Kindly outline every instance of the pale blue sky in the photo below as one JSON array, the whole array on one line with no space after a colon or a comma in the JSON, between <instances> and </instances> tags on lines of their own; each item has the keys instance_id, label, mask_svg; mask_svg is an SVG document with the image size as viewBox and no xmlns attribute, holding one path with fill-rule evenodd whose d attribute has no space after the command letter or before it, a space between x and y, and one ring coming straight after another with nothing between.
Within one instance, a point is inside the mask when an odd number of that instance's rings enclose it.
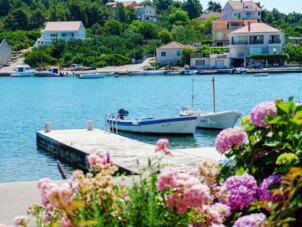
<instances>
[{"instance_id":1,"label":"pale blue sky","mask_svg":"<svg viewBox=\"0 0 302 227\"><path fill-rule=\"evenodd\" d=\"M298 13L302 13L302 1L300 0L253 0L256 2L260 1L262 6L263 4L265 7L264 6L265 9L272 10L273 8L277 8L280 12L285 13L289 13L294 11ZM207 8L207 3L208 5L209 0L200 0L200 1L203 6L203 8ZM228 0L212 0L218 2L222 5L222 8ZM143 1L141 0L137 0L137 2Z\"/></svg>"}]
</instances>

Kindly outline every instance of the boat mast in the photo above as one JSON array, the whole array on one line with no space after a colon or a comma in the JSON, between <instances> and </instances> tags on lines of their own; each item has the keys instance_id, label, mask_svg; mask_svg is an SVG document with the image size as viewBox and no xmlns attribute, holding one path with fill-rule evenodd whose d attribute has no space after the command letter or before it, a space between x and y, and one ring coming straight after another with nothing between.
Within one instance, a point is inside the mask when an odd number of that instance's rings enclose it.
<instances>
[{"instance_id":1,"label":"boat mast","mask_svg":"<svg viewBox=\"0 0 302 227\"><path fill-rule=\"evenodd\" d=\"M194 91L194 79L192 79L192 110L194 106L194 96L195 98Z\"/></svg>"},{"instance_id":2,"label":"boat mast","mask_svg":"<svg viewBox=\"0 0 302 227\"><path fill-rule=\"evenodd\" d=\"M216 105L215 90L215 81L213 76L212 80L212 84L213 94L213 104L214 114L216 111Z\"/></svg>"}]
</instances>

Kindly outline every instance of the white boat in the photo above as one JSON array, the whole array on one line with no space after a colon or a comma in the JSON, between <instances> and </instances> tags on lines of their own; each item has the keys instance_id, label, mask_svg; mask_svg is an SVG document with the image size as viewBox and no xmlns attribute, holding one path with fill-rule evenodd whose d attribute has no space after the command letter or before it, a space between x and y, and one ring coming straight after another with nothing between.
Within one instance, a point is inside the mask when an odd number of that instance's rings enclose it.
<instances>
[{"instance_id":1,"label":"white boat","mask_svg":"<svg viewBox=\"0 0 302 227\"><path fill-rule=\"evenodd\" d=\"M232 74L246 74L247 73L247 69L246 68L236 67L238 68L233 68L231 72L229 73Z\"/></svg>"},{"instance_id":2,"label":"white boat","mask_svg":"<svg viewBox=\"0 0 302 227\"><path fill-rule=\"evenodd\" d=\"M222 129L234 127L234 126L237 121L242 115L240 112L232 110L227 111L215 112L206 112L199 110L193 110L185 108L184 107L180 113L181 116L197 116L197 122L198 120L197 126L198 128L217 129Z\"/></svg>"},{"instance_id":3,"label":"white boat","mask_svg":"<svg viewBox=\"0 0 302 227\"><path fill-rule=\"evenodd\" d=\"M11 77L31 77L35 76L35 72L36 73L33 69L32 71L29 65L20 65L15 67L15 72L11 73Z\"/></svg>"},{"instance_id":4,"label":"white boat","mask_svg":"<svg viewBox=\"0 0 302 227\"><path fill-rule=\"evenodd\" d=\"M237 121L242 115L240 112L232 110L223 111L219 112L216 112L215 89L215 81L213 77L212 81L213 89L213 101L214 111L212 112L205 112L200 109L198 110L194 110L194 100L195 96L194 91L194 81L198 79L192 79L192 109L187 107L182 109L180 113L180 116L196 116L198 117L197 122L198 120L197 126L198 128L215 129L223 129L231 127L235 127L234 126Z\"/></svg>"},{"instance_id":5,"label":"white boat","mask_svg":"<svg viewBox=\"0 0 302 227\"><path fill-rule=\"evenodd\" d=\"M91 73L81 74L77 77L80 79L92 79L105 78L106 76L110 76L114 74L109 72L108 73L106 72L102 73Z\"/></svg>"},{"instance_id":6,"label":"white boat","mask_svg":"<svg viewBox=\"0 0 302 227\"><path fill-rule=\"evenodd\" d=\"M131 71L130 70L129 75L142 75L142 71Z\"/></svg>"},{"instance_id":7,"label":"white boat","mask_svg":"<svg viewBox=\"0 0 302 227\"><path fill-rule=\"evenodd\" d=\"M58 77L60 76L58 68L53 67L51 68L47 71L37 71L35 74L35 76L40 77ZM61 74L62 76L64 75L62 74Z\"/></svg>"},{"instance_id":8,"label":"white boat","mask_svg":"<svg viewBox=\"0 0 302 227\"><path fill-rule=\"evenodd\" d=\"M194 75L198 73L198 71L196 70L192 70L194 71L187 70L189 71L184 71L184 74L187 75Z\"/></svg>"},{"instance_id":9,"label":"white boat","mask_svg":"<svg viewBox=\"0 0 302 227\"><path fill-rule=\"evenodd\" d=\"M142 71L141 74L142 75L162 75L166 72L163 70L144 70L146 71Z\"/></svg>"},{"instance_id":10,"label":"white boat","mask_svg":"<svg viewBox=\"0 0 302 227\"><path fill-rule=\"evenodd\" d=\"M117 116L109 115L106 116L106 123L105 127L110 129L114 131L123 131L136 133L153 134L165 134L188 135L193 135L196 128L197 122L197 116L181 116L177 117L157 118L145 118L134 120L124 119L124 116L128 115L128 111L123 110L125 109L120 109ZM127 114L122 114L126 112Z\"/></svg>"}]
</instances>

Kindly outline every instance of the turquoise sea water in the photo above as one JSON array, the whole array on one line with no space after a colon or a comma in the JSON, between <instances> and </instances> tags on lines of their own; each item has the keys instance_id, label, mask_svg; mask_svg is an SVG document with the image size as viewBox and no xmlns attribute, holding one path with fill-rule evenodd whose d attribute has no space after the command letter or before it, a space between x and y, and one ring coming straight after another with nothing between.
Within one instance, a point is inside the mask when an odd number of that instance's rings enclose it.
<instances>
[{"instance_id":1,"label":"turquoise sea water","mask_svg":"<svg viewBox=\"0 0 302 227\"><path fill-rule=\"evenodd\" d=\"M191 105L192 78L200 79L195 85L196 96L195 101L195 106L202 106L205 111L212 111L212 85L211 81L213 74L203 76L173 76L129 77L109 78L93 80L81 80L73 78L0 78L0 182L29 181L45 177L56 179L60 177L56 167L55 158L43 151L36 150L36 130L42 130L46 121L50 121L53 129L65 129L86 128L88 120L93 120L94 127L104 129L104 117L106 113L115 113L120 108L126 108L130 113L130 118L177 116L181 107ZM247 115L256 104L265 101L269 101L279 97L286 99L290 96L294 96L296 101L302 100L302 74L272 74L267 77L254 77L250 75L215 75L216 97L216 110L220 111L232 109L238 110ZM188 147L204 147L213 146L218 131L197 130L194 137L169 137L171 146L179 148ZM123 133L123 135L149 143L154 144L158 138L146 136ZM72 167L64 163L64 168L68 173L72 172Z\"/></svg>"}]
</instances>

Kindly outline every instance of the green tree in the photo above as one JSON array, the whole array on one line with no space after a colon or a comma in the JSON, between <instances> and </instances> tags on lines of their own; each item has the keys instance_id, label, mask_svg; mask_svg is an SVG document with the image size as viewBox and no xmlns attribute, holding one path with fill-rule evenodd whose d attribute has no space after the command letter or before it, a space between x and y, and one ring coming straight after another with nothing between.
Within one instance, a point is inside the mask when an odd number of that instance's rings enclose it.
<instances>
[{"instance_id":1,"label":"green tree","mask_svg":"<svg viewBox=\"0 0 302 227\"><path fill-rule=\"evenodd\" d=\"M185 11L181 9L175 9L174 12L169 15L169 20L171 24L183 25L187 24L189 20L188 13Z\"/></svg>"},{"instance_id":2,"label":"green tree","mask_svg":"<svg viewBox=\"0 0 302 227\"><path fill-rule=\"evenodd\" d=\"M207 11L216 12L221 12L222 8L220 4L221 3L218 3L214 1L210 1L208 2Z\"/></svg>"},{"instance_id":3,"label":"green tree","mask_svg":"<svg viewBox=\"0 0 302 227\"><path fill-rule=\"evenodd\" d=\"M0 17L5 16L7 15L10 10L10 0L0 0Z\"/></svg>"},{"instance_id":4,"label":"green tree","mask_svg":"<svg viewBox=\"0 0 302 227\"><path fill-rule=\"evenodd\" d=\"M10 14L6 17L5 22L5 27L12 30L24 30L28 29L29 25L29 16L25 9L19 8L15 10Z\"/></svg>"},{"instance_id":5,"label":"green tree","mask_svg":"<svg viewBox=\"0 0 302 227\"><path fill-rule=\"evenodd\" d=\"M138 29L140 33L144 36L144 39L152 39L157 38L158 32L157 26L153 23L148 21L142 21L144 22L140 23Z\"/></svg>"},{"instance_id":6,"label":"green tree","mask_svg":"<svg viewBox=\"0 0 302 227\"><path fill-rule=\"evenodd\" d=\"M195 50L190 48L184 48L182 52L182 62L183 64L187 64L190 65L190 56L195 53Z\"/></svg>"},{"instance_id":7,"label":"green tree","mask_svg":"<svg viewBox=\"0 0 302 227\"><path fill-rule=\"evenodd\" d=\"M125 7L125 22L129 24L133 22L132 21L136 20L138 16L136 10L132 7L129 6Z\"/></svg>"},{"instance_id":8,"label":"green tree","mask_svg":"<svg viewBox=\"0 0 302 227\"><path fill-rule=\"evenodd\" d=\"M188 13L189 18L191 19L196 18L200 16L202 12L202 6L199 1L200 0L186 0L188 1L184 2L183 7Z\"/></svg>"},{"instance_id":9,"label":"green tree","mask_svg":"<svg viewBox=\"0 0 302 227\"><path fill-rule=\"evenodd\" d=\"M158 12L160 12L168 9L169 7L173 2L173 0L155 0L153 1L156 8Z\"/></svg>"},{"instance_id":10,"label":"green tree","mask_svg":"<svg viewBox=\"0 0 302 227\"><path fill-rule=\"evenodd\" d=\"M31 16L30 19L30 26L33 30L33 28L38 28L42 26L46 21L46 17L43 11L39 9L38 9L34 11L33 11Z\"/></svg>"},{"instance_id":11,"label":"green tree","mask_svg":"<svg viewBox=\"0 0 302 227\"><path fill-rule=\"evenodd\" d=\"M118 20L123 23L126 21L125 8L123 4L118 2L116 5L115 11L117 20Z\"/></svg>"},{"instance_id":12,"label":"green tree","mask_svg":"<svg viewBox=\"0 0 302 227\"><path fill-rule=\"evenodd\" d=\"M166 44L172 41L172 37L170 32L168 30L164 29L160 31L158 35L159 38L162 44Z\"/></svg>"},{"instance_id":13,"label":"green tree","mask_svg":"<svg viewBox=\"0 0 302 227\"><path fill-rule=\"evenodd\" d=\"M110 35L119 35L121 34L123 30L123 26L122 23L116 20L109 20L104 24L103 29L105 34Z\"/></svg>"}]
</instances>

